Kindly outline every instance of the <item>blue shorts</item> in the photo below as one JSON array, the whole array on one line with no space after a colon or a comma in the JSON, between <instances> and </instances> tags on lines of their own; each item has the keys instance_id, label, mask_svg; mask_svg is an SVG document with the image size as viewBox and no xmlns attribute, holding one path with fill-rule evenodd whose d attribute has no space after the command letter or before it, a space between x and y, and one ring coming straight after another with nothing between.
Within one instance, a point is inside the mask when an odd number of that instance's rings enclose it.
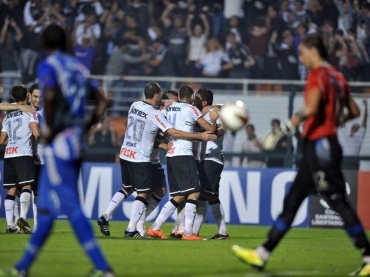
<instances>
[{"instance_id":1,"label":"blue shorts","mask_svg":"<svg viewBox=\"0 0 370 277\"><path fill-rule=\"evenodd\" d=\"M38 209L42 212L46 212L51 214L55 217L62 214L69 215L72 213L81 209L78 187L78 181L81 165L80 155L64 155L60 148L61 146L55 139L52 145L45 147L44 151L45 163L41 171L39 186L39 196ZM65 145L70 145L69 138L65 138ZM65 149L64 153L68 153L70 149Z\"/></svg>"}]
</instances>

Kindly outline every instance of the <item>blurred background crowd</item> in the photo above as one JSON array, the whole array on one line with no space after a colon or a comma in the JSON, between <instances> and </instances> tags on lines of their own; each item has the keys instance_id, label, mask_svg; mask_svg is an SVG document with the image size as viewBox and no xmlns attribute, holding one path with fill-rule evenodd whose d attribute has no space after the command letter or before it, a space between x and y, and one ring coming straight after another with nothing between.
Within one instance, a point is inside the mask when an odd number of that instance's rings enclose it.
<instances>
[{"instance_id":1,"label":"blurred background crowd","mask_svg":"<svg viewBox=\"0 0 370 277\"><path fill-rule=\"evenodd\" d=\"M37 62L41 57L37 38L44 25L51 23L56 23L66 27L70 32L73 39L71 50L78 59L95 75L178 76L271 79L304 80L306 75L305 69L298 62L298 44L305 35L316 32L322 33L330 50L330 62L336 67L341 70L349 81L362 81L370 79L370 2L366 0L189 0L93 0L89 1L75 0L3 0L0 6L0 46L1 72L6 73L21 73L23 83L34 80ZM3 83L19 81L4 78ZM115 87L115 83L111 81L110 86Z\"/></svg>"}]
</instances>

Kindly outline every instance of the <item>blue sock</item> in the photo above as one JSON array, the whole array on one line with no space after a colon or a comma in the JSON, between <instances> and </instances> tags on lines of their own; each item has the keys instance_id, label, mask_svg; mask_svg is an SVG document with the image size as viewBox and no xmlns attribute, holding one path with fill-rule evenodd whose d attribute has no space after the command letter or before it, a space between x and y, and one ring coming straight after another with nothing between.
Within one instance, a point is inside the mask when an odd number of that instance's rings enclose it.
<instances>
[{"instance_id":1,"label":"blue sock","mask_svg":"<svg viewBox=\"0 0 370 277\"><path fill-rule=\"evenodd\" d=\"M94 265L96 269L104 271L111 270L101 251L99 247L92 231L92 227L84 215L81 209L79 209L71 214L69 218L76 235L85 252L90 258Z\"/></svg>"},{"instance_id":2,"label":"blue sock","mask_svg":"<svg viewBox=\"0 0 370 277\"><path fill-rule=\"evenodd\" d=\"M38 219L38 226L36 232L32 234L24 254L22 258L15 267L19 271L23 270L27 271L34 260L37 256L38 252L43 245L47 238L49 234L53 224L53 217L48 214L39 214Z\"/></svg>"}]
</instances>

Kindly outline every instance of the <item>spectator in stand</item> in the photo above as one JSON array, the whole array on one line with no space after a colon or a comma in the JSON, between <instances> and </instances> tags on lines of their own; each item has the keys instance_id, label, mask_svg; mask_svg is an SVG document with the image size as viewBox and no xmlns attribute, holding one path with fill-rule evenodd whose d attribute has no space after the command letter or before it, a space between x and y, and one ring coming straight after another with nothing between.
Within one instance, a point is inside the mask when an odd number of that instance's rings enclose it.
<instances>
[{"instance_id":1,"label":"spectator in stand","mask_svg":"<svg viewBox=\"0 0 370 277\"><path fill-rule=\"evenodd\" d=\"M309 15L308 14L304 8L304 1L300 0L296 0L295 3L295 10L291 13L290 18L291 26L294 28L299 28L297 27L301 24L308 24L310 21Z\"/></svg>"},{"instance_id":2,"label":"spectator in stand","mask_svg":"<svg viewBox=\"0 0 370 277\"><path fill-rule=\"evenodd\" d=\"M217 38L220 36L225 20L223 11L224 7L224 0L214 0L212 4L213 4L212 9L211 7L211 12L213 16L212 29L212 36L216 38Z\"/></svg>"},{"instance_id":3,"label":"spectator in stand","mask_svg":"<svg viewBox=\"0 0 370 277\"><path fill-rule=\"evenodd\" d=\"M152 42L151 46L149 49L150 55L144 61L147 63L146 72L147 75L156 76L174 76L173 64L169 55L168 50L163 41L162 38L158 38ZM161 87L165 89L170 89L170 83L164 82L166 83L161 82Z\"/></svg>"},{"instance_id":4,"label":"spectator in stand","mask_svg":"<svg viewBox=\"0 0 370 277\"><path fill-rule=\"evenodd\" d=\"M19 48L20 42L24 36L22 31L13 18L7 17L6 16L4 24L1 29L0 38L0 59L2 71L3 74L20 74L19 59ZM2 85L3 89L2 102L9 102L10 98L10 91L12 86L21 82L18 77L8 77L4 76Z\"/></svg>"},{"instance_id":5,"label":"spectator in stand","mask_svg":"<svg viewBox=\"0 0 370 277\"><path fill-rule=\"evenodd\" d=\"M210 33L210 27L207 18L205 14L200 15L203 21L203 25L197 24L192 27L192 22L194 18L193 14L189 14L187 18L186 25L187 34L189 38L189 48L187 62L189 66L189 72L190 76L195 77L201 77L201 72L196 65L197 62L200 58L204 50L205 44Z\"/></svg>"},{"instance_id":6,"label":"spectator in stand","mask_svg":"<svg viewBox=\"0 0 370 277\"><path fill-rule=\"evenodd\" d=\"M43 0L30 0L25 4L23 12L24 20L25 25L30 33L35 33L37 34L42 30L43 26L49 23L49 17L51 10L45 4Z\"/></svg>"},{"instance_id":7,"label":"spectator in stand","mask_svg":"<svg viewBox=\"0 0 370 277\"><path fill-rule=\"evenodd\" d=\"M280 119L272 119L271 124L271 130L262 138L261 143L262 148L265 153L279 154L283 154L287 152L288 142L287 137L282 131L280 125ZM276 158L272 157L267 159L267 167L284 167L284 158Z\"/></svg>"},{"instance_id":8,"label":"spectator in stand","mask_svg":"<svg viewBox=\"0 0 370 277\"><path fill-rule=\"evenodd\" d=\"M119 37L124 39L128 41L131 47L137 47L137 43L138 41L142 36L142 34L146 34L146 30L141 30L136 19L134 15L129 14L125 14L124 20L125 24L124 24L120 34Z\"/></svg>"},{"instance_id":9,"label":"spectator in stand","mask_svg":"<svg viewBox=\"0 0 370 277\"><path fill-rule=\"evenodd\" d=\"M89 28L89 33L87 33L82 37L81 44L75 43L74 51L74 55L89 71L90 72L92 71L93 59L95 54L96 48L96 40L94 32L90 29Z\"/></svg>"},{"instance_id":10,"label":"spectator in stand","mask_svg":"<svg viewBox=\"0 0 370 277\"><path fill-rule=\"evenodd\" d=\"M339 0L334 0L335 3L339 13L338 26L338 28L343 30L344 31L348 30L353 27L353 11L350 0L343 0L345 1Z\"/></svg>"},{"instance_id":11,"label":"spectator in stand","mask_svg":"<svg viewBox=\"0 0 370 277\"><path fill-rule=\"evenodd\" d=\"M282 43L275 43L274 51L277 53L281 74L281 78L284 80L299 80L300 76L298 70L298 60L296 50L294 46L294 38L292 33L290 30L286 30L282 35ZM290 85L285 86L285 90L290 89Z\"/></svg>"},{"instance_id":12,"label":"spectator in stand","mask_svg":"<svg viewBox=\"0 0 370 277\"><path fill-rule=\"evenodd\" d=\"M310 23L314 24L316 26L322 26L324 22L325 18L325 10L324 12L323 7L321 4L319 0L310 0L308 4L307 11L307 13L310 19Z\"/></svg>"},{"instance_id":13,"label":"spectator in stand","mask_svg":"<svg viewBox=\"0 0 370 277\"><path fill-rule=\"evenodd\" d=\"M264 77L265 63L265 55L267 54L267 50L269 41L269 36L265 21L263 18L259 18L255 23L253 27L249 38L248 47L252 54L255 61L255 67L253 68L253 72L252 77L256 79L261 79Z\"/></svg>"},{"instance_id":14,"label":"spectator in stand","mask_svg":"<svg viewBox=\"0 0 370 277\"><path fill-rule=\"evenodd\" d=\"M243 43L243 33L241 29L240 22L239 18L237 16L233 16L229 18L228 23L228 24L224 30L224 33L221 42L225 44L225 48L227 51L230 47L230 46L227 41L227 37L229 33L233 33L235 36L236 42L239 43Z\"/></svg>"},{"instance_id":15,"label":"spectator in stand","mask_svg":"<svg viewBox=\"0 0 370 277\"><path fill-rule=\"evenodd\" d=\"M146 30L149 28L150 22L150 16L148 7L146 3L145 2L144 4L142 0L133 0L128 6L127 4L125 11L126 13L134 16L138 25L140 29L141 30Z\"/></svg>"},{"instance_id":16,"label":"spectator in stand","mask_svg":"<svg viewBox=\"0 0 370 277\"><path fill-rule=\"evenodd\" d=\"M250 51L247 46L246 46L241 42L237 42L235 33L231 32L227 36L226 42L229 46L229 49L227 51L232 68L231 68L229 73L229 77L238 79L251 78L252 74L252 69L255 63L254 59ZM242 84L230 84L227 86L229 90L242 90Z\"/></svg>"},{"instance_id":17,"label":"spectator in stand","mask_svg":"<svg viewBox=\"0 0 370 277\"><path fill-rule=\"evenodd\" d=\"M66 25L68 29L69 30L73 30L75 25L76 18L78 17L80 5L78 0L69 0L71 1L66 1L64 8L64 14L66 21Z\"/></svg>"},{"instance_id":18,"label":"spectator in stand","mask_svg":"<svg viewBox=\"0 0 370 277\"><path fill-rule=\"evenodd\" d=\"M294 46L297 58L299 55L299 50L298 48L302 39L307 35L308 29L307 25L305 24L299 24L297 28L296 33L294 37ZM298 65L298 70L300 78L300 80L305 81L307 76L307 70L303 64L299 62Z\"/></svg>"},{"instance_id":19,"label":"spectator in stand","mask_svg":"<svg viewBox=\"0 0 370 277\"><path fill-rule=\"evenodd\" d=\"M268 44L268 49L267 53L265 57L265 64L264 77L267 79L281 79L281 74L280 70L278 66L278 58L277 54L274 49L275 48L274 46L277 42L278 35L276 30L271 35Z\"/></svg>"},{"instance_id":20,"label":"spectator in stand","mask_svg":"<svg viewBox=\"0 0 370 277\"><path fill-rule=\"evenodd\" d=\"M289 1L287 0L282 0L280 3L280 13L279 11L280 16L286 23L286 24L290 26L291 21L290 20L291 15L291 11L289 7Z\"/></svg>"},{"instance_id":21,"label":"spectator in stand","mask_svg":"<svg viewBox=\"0 0 370 277\"><path fill-rule=\"evenodd\" d=\"M19 28L23 29L24 27L23 6L21 6L18 0L7 0L5 5L5 3L0 3L0 15L1 13L0 17L0 26L3 26L6 17L12 18L15 22Z\"/></svg>"},{"instance_id":22,"label":"spectator in stand","mask_svg":"<svg viewBox=\"0 0 370 277\"><path fill-rule=\"evenodd\" d=\"M288 26L279 13L279 9L277 5L273 4L268 7L266 21L266 25L269 29L269 33L271 34L274 30L276 30L278 34L278 39L281 39L281 37L284 31L288 29Z\"/></svg>"},{"instance_id":23,"label":"spectator in stand","mask_svg":"<svg viewBox=\"0 0 370 277\"><path fill-rule=\"evenodd\" d=\"M77 44L82 44L82 38L85 36L90 36L91 32L93 32L96 40L100 39L101 33L101 27L99 23L97 21L96 15L93 10L88 10L85 16L84 22L78 24L76 28L75 29L75 39Z\"/></svg>"},{"instance_id":24,"label":"spectator in stand","mask_svg":"<svg viewBox=\"0 0 370 277\"><path fill-rule=\"evenodd\" d=\"M343 156L359 156L366 132L367 126L368 109L367 104L367 100L365 99L361 102L363 102L364 108L364 112L362 121L361 125L355 123L351 126L350 131L344 124L339 130L339 136L341 139L343 150ZM359 161L355 161L349 160L344 159L342 166L343 169L352 170L359 170Z\"/></svg>"},{"instance_id":25,"label":"spectator in stand","mask_svg":"<svg viewBox=\"0 0 370 277\"><path fill-rule=\"evenodd\" d=\"M349 31L347 38L346 36L346 41L348 48L348 49L345 66L342 69L343 74L346 78L347 80L352 81L358 81L361 75L362 67L365 61L365 58L357 42L355 37L355 33L350 30Z\"/></svg>"},{"instance_id":26,"label":"spectator in stand","mask_svg":"<svg viewBox=\"0 0 370 277\"><path fill-rule=\"evenodd\" d=\"M116 132L111 124L110 119L111 118L107 117L103 119L92 129L92 130L89 135L89 146L106 147L114 147L119 146L118 137Z\"/></svg>"},{"instance_id":27,"label":"spectator in stand","mask_svg":"<svg viewBox=\"0 0 370 277\"><path fill-rule=\"evenodd\" d=\"M247 139L243 142L242 147L242 154L257 153L262 153L263 151L262 147L255 133L255 128L253 124L248 124L245 128ZM247 158L247 167L252 168L261 168L266 167L266 163L264 162L264 158L259 158L254 157L250 158ZM242 167L243 166L244 156L240 156L240 165L238 166Z\"/></svg>"},{"instance_id":28,"label":"spectator in stand","mask_svg":"<svg viewBox=\"0 0 370 277\"><path fill-rule=\"evenodd\" d=\"M214 38L210 38L206 43L205 50L201 56L198 62L202 69L202 77L209 77L214 78L218 77L222 70L230 69L232 66L226 53L224 52L222 47L218 40ZM214 87L214 84L209 84L210 86ZM223 65L223 63L224 62L227 64Z\"/></svg>"},{"instance_id":29,"label":"spectator in stand","mask_svg":"<svg viewBox=\"0 0 370 277\"><path fill-rule=\"evenodd\" d=\"M257 1L253 0L245 0L244 5L244 9L246 24L247 30L251 30L257 19L261 18L266 16L268 7L271 3L272 1L270 0L261 0Z\"/></svg>"},{"instance_id":30,"label":"spectator in stand","mask_svg":"<svg viewBox=\"0 0 370 277\"><path fill-rule=\"evenodd\" d=\"M339 70L340 70L345 66L347 58L348 47L345 41L344 34L342 30L336 30L334 34L334 39L328 41L329 57L328 61L335 67Z\"/></svg>"}]
</instances>

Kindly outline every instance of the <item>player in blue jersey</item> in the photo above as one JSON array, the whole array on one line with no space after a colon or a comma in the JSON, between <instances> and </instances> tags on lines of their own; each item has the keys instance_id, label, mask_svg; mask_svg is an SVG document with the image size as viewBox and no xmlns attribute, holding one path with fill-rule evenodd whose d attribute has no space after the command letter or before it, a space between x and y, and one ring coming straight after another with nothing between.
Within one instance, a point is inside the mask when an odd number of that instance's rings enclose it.
<instances>
[{"instance_id":1,"label":"player in blue jersey","mask_svg":"<svg viewBox=\"0 0 370 277\"><path fill-rule=\"evenodd\" d=\"M40 81L40 87L44 103L44 114L42 128L42 135L45 141L44 155L46 164L41 173L39 187L38 216L38 228L32 235L22 259L11 269L0 271L0 276L27 276L27 272L34 261L51 231L54 219L61 214L68 215L71 224L80 243L92 262L95 268L88 276L100 276L109 277L114 276L110 267L102 253L93 234L91 226L81 209L77 184L81 161L82 142L85 131L99 120L110 104L107 100L88 77L88 70L73 57L66 53L67 37L65 31L60 26L52 24L45 28L41 36L41 44L48 57L40 63L38 70L38 77ZM96 100L96 107L89 117L86 113L86 101L88 96ZM76 275L71 272L67 275Z\"/></svg>"}]
</instances>

